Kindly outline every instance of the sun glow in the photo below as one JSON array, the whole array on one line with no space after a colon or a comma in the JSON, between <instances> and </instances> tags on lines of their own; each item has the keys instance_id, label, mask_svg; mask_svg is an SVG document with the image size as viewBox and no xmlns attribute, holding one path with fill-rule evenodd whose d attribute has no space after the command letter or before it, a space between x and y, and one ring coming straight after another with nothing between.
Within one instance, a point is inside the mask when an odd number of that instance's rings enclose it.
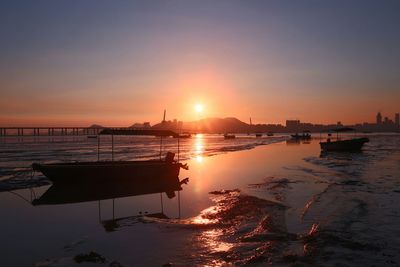
<instances>
[{"instance_id":1,"label":"sun glow","mask_svg":"<svg viewBox=\"0 0 400 267\"><path fill-rule=\"evenodd\" d=\"M197 113L202 113L204 109L204 106L201 104L196 104L194 108Z\"/></svg>"}]
</instances>

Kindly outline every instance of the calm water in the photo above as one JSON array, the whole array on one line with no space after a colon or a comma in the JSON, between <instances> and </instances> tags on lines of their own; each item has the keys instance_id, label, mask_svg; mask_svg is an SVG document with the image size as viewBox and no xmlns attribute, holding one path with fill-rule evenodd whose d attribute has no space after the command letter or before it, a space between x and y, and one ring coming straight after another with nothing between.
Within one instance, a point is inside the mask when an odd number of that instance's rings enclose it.
<instances>
[{"instance_id":1,"label":"calm water","mask_svg":"<svg viewBox=\"0 0 400 267\"><path fill-rule=\"evenodd\" d=\"M97 252L109 262L116 260L126 266L160 266L169 263L179 266L207 265L211 266L236 265L264 266L266 262L281 266L301 265L357 266L397 266L400 262L400 135L382 135L370 136L371 142L366 145L363 153L339 153L321 154L317 139L307 143L286 142L284 136L258 139L254 137L242 136L234 140L223 140L221 136L199 135L180 143L180 155L190 166L189 171L181 171L180 179L189 177L189 182L180 193L180 207L177 196L170 199L163 193L162 202L159 194L153 194L71 204L32 206L29 201L40 196L51 186L45 178L37 174L31 179L28 167L32 162L44 162L86 160L97 160L97 140L63 138L15 139L1 140L0 160L1 168L0 196L1 228L1 266L104 266L96 263L77 264L72 258L81 253ZM115 141L115 159L157 158L159 154L159 138L128 138L118 137ZM111 157L109 140L102 139L101 160ZM164 139L165 151L172 150L177 141L173 139ZM157 218L145 215L162 212L169 218ZM113 218L117 219L112 228L106 226Z\"/></svg>"}]
</instances>

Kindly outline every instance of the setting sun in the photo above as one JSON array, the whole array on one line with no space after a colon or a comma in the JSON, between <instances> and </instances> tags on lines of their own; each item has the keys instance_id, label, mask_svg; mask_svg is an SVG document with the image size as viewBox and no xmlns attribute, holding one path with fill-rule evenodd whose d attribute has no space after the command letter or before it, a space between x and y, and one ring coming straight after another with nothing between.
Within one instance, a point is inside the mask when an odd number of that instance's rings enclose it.
<instances>
[{"instance_id":1,"label":"setting sun","mask_svg":"<svg viewBox=\"0 0 400 267\"><path fill-rule=\"evenodd\" d=\"M198 113L202 113L204 109L203 105L201 104L196 104L195 107L194 106L196 112Z\"/></svg>"}]
</instances>

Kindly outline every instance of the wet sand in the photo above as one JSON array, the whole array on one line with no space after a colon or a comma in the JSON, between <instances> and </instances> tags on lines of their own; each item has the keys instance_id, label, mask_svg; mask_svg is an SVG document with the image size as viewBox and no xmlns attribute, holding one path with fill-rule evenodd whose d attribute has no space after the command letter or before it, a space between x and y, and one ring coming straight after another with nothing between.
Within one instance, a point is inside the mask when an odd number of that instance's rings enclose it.
<instances>
[{"instance_id":1,"label":"wet sand","mask_svg":"<svg viewBox=\"0 0 400 267\"><path fill-rule=\"evenodd\" d=\"M400 218L400 168L399 137L372 136L363 153L321 155L317 140L307 143L296 144L283 142L210 157L203 156L201 139L194 143L200 153L188 162L190 170L181 172L180 178L189 177L190 181L180 193L181 203L181 219L178 219L178 197L170 199L163 195L163 212L169 219L142 215L161 212L160 194L121 198L114 201L114 218L121 218L113 229L104 227L104 221L113 219L112 200L90 202L62 205L33 207L20 197L30 200L31 192L26 189L0 193L1 228L7 230L2 233L2 266L105 266L100 263L76 263L74 256L93 251L104 257L108 264L115 260L126 266L161 266L168 263L178 266L206 265L211 266L238 265L263 266L267 263L280 266L308 266L312 265L339 266L395 266L400 263L398 252L400 248L399 232ZM44 186L35 189L35 194L41 195L49 186Z\"/></svg>"}]
</instances>

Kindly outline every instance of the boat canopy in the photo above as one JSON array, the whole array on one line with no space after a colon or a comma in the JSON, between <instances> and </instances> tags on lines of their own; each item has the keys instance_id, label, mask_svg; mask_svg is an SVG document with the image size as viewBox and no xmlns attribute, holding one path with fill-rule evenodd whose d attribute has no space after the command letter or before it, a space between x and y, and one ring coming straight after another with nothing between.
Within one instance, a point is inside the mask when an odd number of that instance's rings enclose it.
<instances>
[{"instance_id":1,"label":"boat canopy","mask_svg":"<svg viewBox=\"0 0 400 267\"><path fill-rule=\"evenodd\" d=\"M178 134L170 130L153 130L133 129L113 129L107 128L102 130L99 134L102 135L133 135L154 136L165 136L163 137L172 136L179 136Z\"/></svg>"}]
</instances>

